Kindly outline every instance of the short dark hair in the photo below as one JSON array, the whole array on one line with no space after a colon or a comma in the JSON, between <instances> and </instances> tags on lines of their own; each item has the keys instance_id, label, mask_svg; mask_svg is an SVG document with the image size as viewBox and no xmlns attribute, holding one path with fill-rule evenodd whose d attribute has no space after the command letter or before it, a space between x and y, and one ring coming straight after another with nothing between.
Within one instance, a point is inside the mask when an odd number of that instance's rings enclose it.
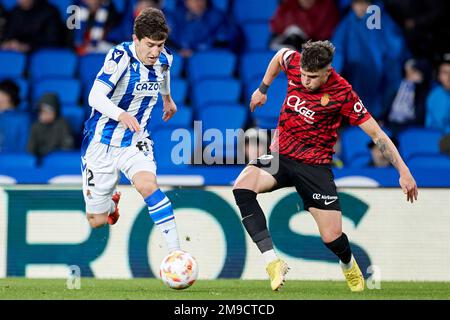
<instances>
[{"instance_id":1,"label":"short dark hair","mask_svg":"<svg viewBox=\"0 0 450 320\"><path fill-rule=\"evenodd\" d=\"M0 82L0 90L8 95L10 100L14 107L17 107L20 103L20 95L19 97L20 90L16 83L11 80L7 79Z\"/></svg>"},{"instance_id":2,"label":"short dark hair","mask_svg":"<svg viewBox=\"0 0 450 320\"><path fill-rule=\"evenodd\" d=\"M141 12L135 20L134 25L134 33L139 40L140 40L146 37L157 41L166 40L168 36L169 30L165 17L162 11L158 9L154 8L146 8Z\"/></svg>"},{"instance_id":3,"label":"short dark hair","mask_svg":"<svg viewBox=\"0 0 450 320\"><path fill-rule=\"evenodd\" d=\"M329 40L323 41L312 41L310 40L302 45L302 50L301 65L304 70L311 72L315 72L328 66L332 61L334 56L335 48L333 44Z\"/></svg>"}]
</instances>

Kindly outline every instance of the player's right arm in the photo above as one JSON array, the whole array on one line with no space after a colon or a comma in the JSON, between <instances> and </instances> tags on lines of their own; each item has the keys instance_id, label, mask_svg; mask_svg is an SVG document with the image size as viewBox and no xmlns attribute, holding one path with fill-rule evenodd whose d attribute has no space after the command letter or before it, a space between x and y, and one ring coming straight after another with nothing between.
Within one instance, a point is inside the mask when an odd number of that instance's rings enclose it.
<instances>
[{"instance_id":1,"label":"player's right arm","mask_svg":"<svg viewBox=\"0 0 450 320\"><path fill-rule=\"evenodd\" d=\"M284 57L287 52L293 50L286 48L282 48L276 53L270 62L267 68L264 76L259 88L256 89L252 95L250 103L250 109L252 113L256 108L265 104L267 100L267 91L269 87L280 72L282 70L285 63Z\"/></svg>"},{"instance_id":2,"label":"player's right arm","mask_svg":"<svg viewBox=\"0 0 450 320\"><path fill-rule=\"evenodd\" d=\"M88 100L89 105L103 114L116 121L121 122L123 126L133 132L137 132L141 129L136 118L114 104L108 96L112 90L113 90L128 67L129 59L123 49L118 46L111 49L106 56L103 67L97 75L89 95Z\"/></svg>"}]
</instances>

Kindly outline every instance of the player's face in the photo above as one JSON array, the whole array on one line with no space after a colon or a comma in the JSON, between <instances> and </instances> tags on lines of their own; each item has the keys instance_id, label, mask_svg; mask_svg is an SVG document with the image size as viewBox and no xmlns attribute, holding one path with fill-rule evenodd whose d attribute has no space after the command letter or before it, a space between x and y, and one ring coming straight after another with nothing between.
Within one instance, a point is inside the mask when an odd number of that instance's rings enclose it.
<instances>
[{"instance_id":1,"label":"player's face","mask_svg":"<svg viewBox=\"0 0 450 320\"><path fill-rule=\"evenodd\" d=\"M146 37L140 40L139 41L135 35L133 35L133 40L135 44L137 54L140 60L146 65L154 65L158 61L160 54L163 49L166 40L153 40Z\"/></svg>"},{"instance_id":2,"label":"player's face","mask_svg":"<svg viewBox=\"0 0 450 320\"><path fill-rule=\"evenodd\" d=\"M332 70L328 67L327 67L315 72L310 72L304 69L301 69L301 81L303 86L309 91L313 91L317 90L320 86L326 82L331 71Z\"/></svg>"}]
</instances>

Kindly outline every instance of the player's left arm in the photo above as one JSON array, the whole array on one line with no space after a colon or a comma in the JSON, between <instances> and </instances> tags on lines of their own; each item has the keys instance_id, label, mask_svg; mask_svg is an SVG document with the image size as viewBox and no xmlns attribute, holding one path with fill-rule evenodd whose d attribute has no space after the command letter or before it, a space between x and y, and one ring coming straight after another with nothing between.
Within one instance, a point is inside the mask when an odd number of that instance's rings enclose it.
<instances>
[{"instance_id":1,"label":"player's left arm","mask_svg":"<svg viewBox=\"0 0 450 320\"><path fill-rule=\"evenodd\" d=\"M400 175L399 182L402 189L407 196L407 201L414 202L418 196L418 190L417 185L409 169L403 160L393 142L380 127L376 121L371 117L361 124L359 126L365 133L369 135L380 150L385 158L397 169Z\"/></svg>"},{"instance_id":2,"label":"player's left arm","mask_svg":"<svg viewBox=\"0 0 450 320\"><path fill-rule=\"evenodd\" d=\"M170 71L168 70L162 83L160 91L162 97L163 103L163 118L162 116L163 121L168 121L177 111L177 107L170 94Z\"/></svg>"}]
</instances>

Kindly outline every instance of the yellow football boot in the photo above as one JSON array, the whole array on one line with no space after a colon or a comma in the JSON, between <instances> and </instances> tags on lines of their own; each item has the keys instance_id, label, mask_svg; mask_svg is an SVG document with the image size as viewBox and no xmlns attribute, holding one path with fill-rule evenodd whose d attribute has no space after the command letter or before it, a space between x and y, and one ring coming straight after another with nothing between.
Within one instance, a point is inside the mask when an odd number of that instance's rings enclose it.
<instances>
[{"instance_id":1,"label":"yellow football boot","mask_svg":"<svg viewBox=\"0 0 450 320\"><path fill-rule=\"evenodd\" d=\"M362 273L356 261L352 255L352 266L351 268L347 270L344 268L342 263L341 262L341 267L342 269L348 285L351 291L354 292L361 292L364 290L365 284L364 278Z\"/></svg>"},{"instance_id":2,"label":"yellow football boot","mask_svg":"<svg viewBox=\"0 0 450 320\"><path fill-rule=\"evenodd\" d=\"M276 291L284 284L285 280L285 276L289 269L289 268L286 262L280 259L278 259L273 261L267 265L266 270L269 275L269 276L271 283L271 287L273 291Z\"/></svg>"}]
</instances>

